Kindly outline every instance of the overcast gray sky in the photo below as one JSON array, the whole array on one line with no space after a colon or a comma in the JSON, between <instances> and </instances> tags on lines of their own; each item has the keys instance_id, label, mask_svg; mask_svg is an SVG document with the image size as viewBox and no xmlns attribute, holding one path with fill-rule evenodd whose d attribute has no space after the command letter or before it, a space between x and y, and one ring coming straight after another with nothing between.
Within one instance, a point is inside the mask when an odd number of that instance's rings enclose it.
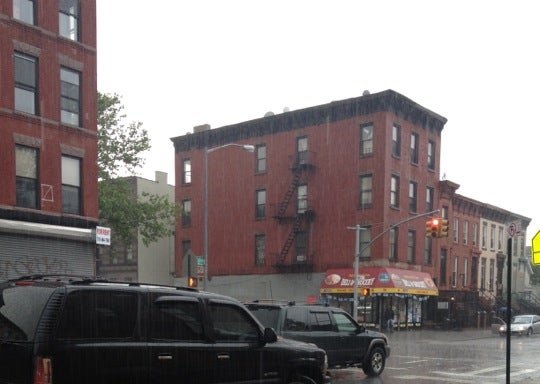
<instances>
[{"instance_id":1,"label":"overcast gray sky","mask_svg":"<svg viewBox=\"0 0 540 384\"><path fill-rule=\"evenodd\" d=\"M174 149L170 138L188 133L196 125L207 123L214 128L261 117L268 111L279 113L286 107L293 110L358 96L366 89L373 93L391 88L448 119L442 135L441 175L461 185L457 193L497 206L533 219L527 234L529 240L540 228L538 141L540 137L536 113L540 108L539 6L533 1L439 1L397 0L393 1L245 0L156 0L150 3L142 0L97 0L98 64L98 91L121 94L129 120L141 121L150 134L153 146L140 175L153 180L155 170L169 172L169 183L174 183Z\"/></svg>"}]
</instances>

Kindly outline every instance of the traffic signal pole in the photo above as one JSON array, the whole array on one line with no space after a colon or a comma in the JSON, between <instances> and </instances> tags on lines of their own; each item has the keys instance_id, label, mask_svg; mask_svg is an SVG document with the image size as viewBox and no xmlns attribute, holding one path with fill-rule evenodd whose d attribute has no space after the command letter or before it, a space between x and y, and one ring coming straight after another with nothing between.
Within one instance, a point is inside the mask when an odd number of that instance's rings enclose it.
<instances>
[{"instance_id":1,"label":"traffic signal pole","mask_svg":"<svg viewBox=\"0 0 540 384\"><path fill-rule=\"evenodd\" d=\"M373 244L374 241L378 239L392 229L397 227L400 225L416 219L432 215L441 211L438 209L436 210L417 215L412 216L405 219L397 223L390 226L385 230L376 236L367 244L360 250L360 231L363 230L367 230L367 229L358 224L353 227L347 227L347 229L352 229L356 231L356 236L355 251L353 269L354 267L354 277L353 300L353 313L352 315L355 320L357 319L358 303L358 285L359 263L360 255Z\"/></svg>"}]
</instances>

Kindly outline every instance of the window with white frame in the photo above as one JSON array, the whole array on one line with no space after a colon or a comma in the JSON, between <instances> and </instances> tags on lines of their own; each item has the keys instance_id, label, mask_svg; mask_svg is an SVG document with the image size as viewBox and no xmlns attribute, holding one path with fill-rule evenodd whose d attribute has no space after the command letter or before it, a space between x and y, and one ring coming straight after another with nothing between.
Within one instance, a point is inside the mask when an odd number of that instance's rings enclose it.
<instances>
[{"instance_id":1,"label":"window with white frame","mask_svg":"<svg viewBox=\"0 0 540 384\"><path fill-rule=\"evenodd\" d=\"M191 159L187 158L184 158L182 162L182 183L185 184L190 184L192 180L192 174Z\"/></svg>"},{"instance_id":2,"label":"window with white frame","mask_svg":"<svg viewBox=\"0 0 540 384\"><path fill-rule=\"evenodd\" d=\"M472 226L472 245L475 246L478 244L478 227L477 223L473 223Z\"/></svg>"},{"instance_id":3,"label":"window with white frame","mask_svg":"<svg viewBox=\"0 0 540 384\"><path fill-rule=\"evenodd\" d=\"M444 286L445 284L446 286L447 278L447 249L445 248L441 248L440 253L440 284Z\"/></svg>"},{"instance_id":4,"label":"window with white frame","mask_svg":"<svg viewBox=\"0 0 540 384\"><path fill-rule=\"evenodd\" d=\"M297 191L297 213L305 213L308 208L308 188L306 184L303 184L298 186Z\"/></svg>"},{"instance_id":5,"label":"window with white frame","mask_svg":"<svg viewBox=\"0 0 540 384\"><path fill-rule=\"evenodd\" d=\"M418 160L419 148L418 143L419 145L419 138L418 134L414 133L412 133L410 139L410 160L412 164L418 164Z\"/></svg>"},{"instance_id":6,"label":"window with white frame","mask_svg":"<svg viewBox=\"0 0 540 384\"><path fill-rule=\"evenodd\" d=\"M390 206L395 208L399 208L399 177L395 175L391 175L390 192Z\"/></svg>"},{"instance_id":7,"label":"window with white frame","mask_svg":"<svg viewBox=\"0 0 540 384\"><path fill-rule=\"evenodd\" d=\"M255 265L257 266L261 266L265 265L265 252L266 236L263 234L258 234L256 235L255 236Z\"/></svg>"},{"instance_id":8,"label":"window with white frame","mask_svg":"<svg viewBox=\"0 0 540 384\"><path fill-rule=\"evenodd\" d=\"M481 260L480 279L480 288L485 290L486 288L486 258L482 258Z\"/></svg>"},{"instance_id":9,"label":"window with white frame","mask_svg":"<svg viewBox=\"0 0 540 384\"><path fill-rule=\"evenodd\" d=\"M487 239L488 233L487 235L488 230L488 226L486 222L483 222L482 225L481 245L481 246L483 249L487 249Z\"/></svg>"},{"instance_id":10,"label":"window with white frame","mask_svg":"<svg viewBox=\"0 0 540 384\"><path fill-rule=\"evenodd\" d=\"M462 231L462 243L465 245L469 244L468 243L468 234L469 222L465 220L464 222L463 220Z\"/></svg>"},{"instance_id":11,"label":"window with white frame","mask_svg":"<svg viewBox=\"0 0 540 384\"><path fill-rule=\"evenodd\" d=\"M38 114L38 59L36 58L19 52L15 52L14 57L15 86L14 87L15 110L35 115Z\"/></svg>"},{"instance_id":12,"label":"window with white frame","mask_svg":"<svg viewBox=\"0 0 540 384\"><path fill-rule=\"evenodd\" d=\"M69 156L62 156L62 205L64 213L75 214L81 214L81 159Z\"/></svg>"},{"instance_id":13,"label":"window with white frame","mask_svg":"<svg viewBox=\"0 0 540 384\"><path fill-rule=\"evenodd\" d=\"M59 0L59 35L65 38L75 41L79 41L79 0Z\"/></svg>"},{"instance_id":14,"label":"window with white frame","mask_svg":"<svg viewBox=\"0 0 540 384\"><path fill-rule=\"evenodd\" d=\"M363 208L368 208L372 206L373 199L372 182L372 174L366 175L360 175L360 206Z\"/></svg>"},{"instance_id":15,"label":"window with white frame","mask_svg":"<svg viewBox=\"0 0 540 384\"><path fill-rule=\"evenodd\" d=\"M417 186L418 186L416 182L410 180L409 185L409 211L415 213L413 212L417 212Z\"/></svg>"},{"instance_id":16,"label":"window with white frame","mask_svg":"<svg viewBox=\"0 0 540 384\"><path fill-rule=\"evenodd\" d=\"M267 163L266 146L267 145L261 144L256 146L256 172L259 173L266 172Z\"/></svg>"},{"instance_id":17,"label":"window with white frame","mask_svg":"<svg viewBox=\"0 0 540 384\"><path fill-rule=\"evenodd\" d=\"M260 219L265 217L266 199L266 190L262 189L256 191L256 215L255 213L256 218Z\"/></svg>"},{"instance_id":18,"label":"window with white frame","mask_svg":"<svg viewBox=\"0 0 540 384\"><path fill-rule=\"evenodd\" d=\"M468 282L468 259L464 257L463 264L462 282L462 286L465 287L467 286Z\"/></svg>"},{"instance_id":19,"label":"window with white frame","mask_svg":"<svg viewBox=\"0 0 540 384\"><path fill-rule=\"evenodd\" d=\"M76 126L80 126L80 111L81 107L80 98L80 73L76 71L66 68L61 68L60 74L61 86L61 121L64 123Z\"/></svg>"},{"instance_id":20,"label":"window with white frame","mask_svg":"<svg viewBox=\"0 0 540 384\"><path fill-rule=\"evenodd\" d=\"M435 144L433 141L429 141L428 144L427 159L427 163L428 169L433 170L435 169Z\"/></svg>"},{"instance_id":21,"label":"window with white frame","mask_svg":"<svg viewBox=\"0 0 540 384\"><path fill-rule=\"evenodd\" d=\"M498 228L498 244L497 248L500 252L503 248L504 236L504 227L500 226Z\"/></svg>"},{"instance_id":22,"label":"window with white frame","mask_svg":"<svg viewBox=\"0 0 540 384\"><path fill-rule=\"evenodd\" d=\"M372 154L374 145L373 140L373 125L365 125L360 128L361 134L360 150L360 154L363 156Z\"/></svg>"},{"instance_id":23,"label":"window with white frame","mask_svg":"<svg viewBox=\"0 0 540 384\"><path fill-rule=\"evenodd\" d=\"M389 260L394 261L398 260L397 259L397 252L398 232L398 228L395 227L390 229L389 234Z\"/></svg>"},{"instance_id":24,"label":"window with white frame","mask_svg":"<svg viewBox=\"0 0 540 384\"><path fill-rule=\"evenodd\" d=\"M396 157L400 157L401 155L401 127L398 125L394 124L392 128L392 155Z\"/></svg>"},{"instance_id":25,"label":"window with white frame","mask_svg":"<svg viewBox=\"0 0 540 384\"><path fill-rule=\"evenodd\" d=\"M430 187L426 187L426 212L430 212L434 210L434 188Z\"/></svg>"},{"instance_id":26,"label":"window with white frame","mask_svg":"<svg viewBox=\"0 0 540 384\"><path fill-rule=\"evenodd\" d=\"M490 249L493 250L495 249L495 243L496 229L496 225L492 224L490 230L491 228L490 235Z\"/></svg>"},{"instance_id":27,"label":"window with white frame","mask_svg":"<svg viewBox=\"0 0 540 384\"><path fill-rule=\"evenodd\" d=\"M459 231L459 222L458 218L454 218L453 223L453 229L452 227L453 233L453 239L456 243L460 240L458 239Z\"/></svg>"},{"instance_id":28,"label":"window with white frame","mask_svg":"<svg viewBox=\"0 0 540 384\"><path fill-rule=\"evenodd\" d=\"M299 165L306 164L308 164L308 138L306 137L298 137L297 140L297 161Z\"/></svg>"},{"instance_id":29,"label":"window with white frame","mask_svg":"<svg viewBox=\"0 0 540 384\"><path fill-rule=\"evenodd\" d=\"M408 230L407 237L407 262L412 264L415 262L416 244L416 231L412 230Z\"/></svg>"},{"instance_id":30,"label":"window with white frame","mask_svg":"<svg viewBox=\"0 0 540 384\"><path fill-rule=\"evenodd\" d=\"M181 214L182 222L182 226L186 227L191 225L191 223L192 203L190 199L186 199L182 201L182 207L181 205L182 210Z\"/></svg>"},{"instance_id":31,"label":"window with white frame","mask_svg":"<svg viewBox=\"0 0 540 384\"><path fill-rule=\"evenodd\" d=\"M35 4L34 0L13 0L13 17L18 20L25 22L25 23L35 25Z\"/></svg>"},{"instance_id":32,"label":"window with white frame","mask_svg":"<svg viewBox=\"0 0 540 384\"><path fill-rule=\"evenodd\" d=\"M363 228L360 232L360 258L370 258L371 256L371 227L365 226L367 227L361 227Z\"/></svg>"},{"instance_id":33,"label":"window with white frame","mask_svg":"<svg viewBox=\"0 0 540 384\"><path fill-rule=\"evenodd\" d=\"M495 267L495 260L491 259L489 261L489 290L492 291L493 291L494 287Z\"/></svg>"},{"instance_id":34,"label":"window with white frame","mask_svg":"<svg viewBox=\"0 0 540 384\"><path fill-rule=\"evenodd\" d=\"M18 145L17 145L15 149L16 185L16 205L20 207L31 208L35 209L39 208L38 157L38 150L34 148Z\"/></svg>"},{"instance_id":35,"label":"window with white frame","mask_svg":"<svg viewBox=\"0 0 540 384\"><path fill-rule=\"evenodd\" d=\"M432 263L432 238L428 237L425 237L424 250L424 265L431 265Z\"/></svg>"},{"instance_id":36,"label":"window with white frame","mask_svg":"<svg viewBox=\"0 0 540 384\"><path fill-rule=\"evenodd\" d=\"M307 242L308 238L307 236L307 232L303 231L301 231L296 234L295 241L295 246L296 262L299 263L305 263L307 260L307 251L308 253L307 246Z\"/></svg>"},{"instance_id":37,"label":"window with white frame","mask_svg":"<svg viewBox=\"0 0 540 384\"><path fill-rule=\"evenodd\" d=\"M458 257L456 256L454 256L453 261L453 266L451 278L451 283L452 287L456 287L457 283L458 264Z\"/></svg>"}]
</instances>

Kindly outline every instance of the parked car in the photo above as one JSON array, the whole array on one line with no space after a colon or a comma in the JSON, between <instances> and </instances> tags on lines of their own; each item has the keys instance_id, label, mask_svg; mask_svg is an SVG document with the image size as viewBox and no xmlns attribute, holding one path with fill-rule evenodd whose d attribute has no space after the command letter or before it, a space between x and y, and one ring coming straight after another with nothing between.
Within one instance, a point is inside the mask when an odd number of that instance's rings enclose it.
<instances>
[{"instance_id":1,"label":"parked car","mask_svg":"<svg viewBox=\"0 0 540 384\"><path fill-rule=\"evenodd\" d=\"M512 335L516 334L520 336L524 335L529 336L535 333L540 333L540 316L536 315L519 315L512 318L510 325L510 330ZM500 327L499 332L501 336L506 334L507 330L506 323Z\"/></svg>"},{"instance_id":2,"label":"parked car","mask_svg":"<svg viewBox=\"0 0 540 384\"><path fill-rule=\"evenodd\" d=\"M354 366L361 367L368 376L377 376L383 372L386 360L390 354L390 348L387 337L383 334L378 332L367 330L356 322L348 313L339 308L321 305L300 305L293 302L276 302L260 300L254 302L246 303L247 308L258 318L265 327L270 327L276 330L277 334L285 338L313 343L327 352L330 368L337 368Z\"/></svg>"},{"instance_id":3,"label":"parked car","mask_svg":"<svg viewBox=\"0 0 540 384\"><path fill-rule=\"evenodd\" d=\"M495 316L494 315L491 321L491 332L495 334L500 334L501 330L501 327L506 327L506 323L502 318Z\"/></svg>"},{"instance_id":4,"label":"parked car","mask_svg":"<svg viewBox=\"0 0 540 384\"><path fill-rule=\"evenodd\" d=\"M261 383L329 383L325 351L310 344L280 339L272 329L263 327L241 303L232 298L181 287L154 286L137 283L114 283L100 280L55 276L31 276L0 283L0 383L23 384L56 384L79 383L97 384L218 383L256 382Z\"/></svg>"}]
</instances>

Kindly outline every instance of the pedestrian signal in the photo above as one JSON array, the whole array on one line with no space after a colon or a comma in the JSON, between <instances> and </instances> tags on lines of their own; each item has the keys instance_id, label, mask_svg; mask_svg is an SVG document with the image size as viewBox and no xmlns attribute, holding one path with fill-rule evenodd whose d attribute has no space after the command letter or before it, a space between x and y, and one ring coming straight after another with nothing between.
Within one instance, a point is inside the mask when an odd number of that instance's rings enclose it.
<instances>
[{"instance_id":1,"label":"pedestrian signal","mask_svg":"<svg viewBox=\"0 0 540 384\"><path fill-rule=\"evenodd\" d=\"M187 280L187 286L192 288L196 288L198 283L197 277L191 276L189 276Z\"/></svg>"}]
</instances>

